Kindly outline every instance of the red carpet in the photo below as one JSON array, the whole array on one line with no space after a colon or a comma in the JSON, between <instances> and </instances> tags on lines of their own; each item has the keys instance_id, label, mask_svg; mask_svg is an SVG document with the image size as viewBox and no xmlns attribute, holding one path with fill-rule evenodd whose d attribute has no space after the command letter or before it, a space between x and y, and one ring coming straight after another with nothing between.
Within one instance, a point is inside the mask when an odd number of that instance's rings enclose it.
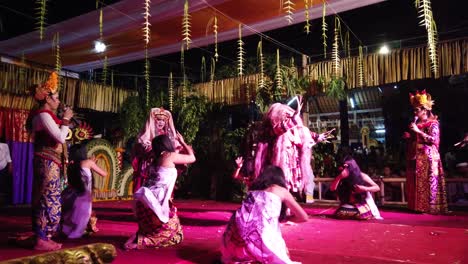
<instances>
[{"instance_id":1,"label":"red carpet","mask_svg":"<svg viewBox=\"0 0 468 264\"><path fill-rule=\"evenodd\" d=\"M386 220L358 221L344 221L330 218L334 208L329 207L307 206L306 210L311 216L309 222L293 226L283 226L282 230L293 260L307 263L468 263L468 212L456 212L449 216L436 216L415 214L399 211L383 211L382 215ZM115 263L214 263L219 257L218 249L220 237L231 214L239 205L238 204L209 201L181 200L175 203L179 210L179 215L183 224L185 239L182 244L175 247L156 250L125 251L120 247L132 233L136 231L137 227L132 214L129 201L116 201L95 203L94 208L97 214L99 232L88 238L73 240L61 240L66 248L97 242L113 243L119 251ZM30 231L30 208L2 208L0 212L0 261L40 253L20 248L8 244L7 237L18 232Z\"/></svg>"}]
</instances>

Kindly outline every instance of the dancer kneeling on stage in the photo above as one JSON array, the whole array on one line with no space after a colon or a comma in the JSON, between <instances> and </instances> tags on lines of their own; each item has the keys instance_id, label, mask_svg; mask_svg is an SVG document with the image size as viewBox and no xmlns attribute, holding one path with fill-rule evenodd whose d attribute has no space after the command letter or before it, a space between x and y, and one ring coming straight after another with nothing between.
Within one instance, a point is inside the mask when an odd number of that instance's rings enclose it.
<instances>
[{"instance_id":1,"label":"dancer kneeling on stage","mask_svg":"<svg viewBox=\"0 0 468 264\"><path fill-rule=\"evenodd\" d=\"M177 132L177 139L188 154L180 154L175 152L174 146L170 138L166 135L162 135L155 137L152 141L152 150L154 153L154 161L151 165L148 172L148 177L141 188L136 191L134 195L134 209L138 224L138 229L137 233L131 236L125 244L126 249L160 248L175 245L181 243L183 239L183 234L181 225L177 216L177 210L172 204L171 199L177 177L177 171L175 165L192 163L196 161L192 148L185 143L181 135Z\"/></svg>"},{"instance_id":2,"label":"dancer kneeling on stage","mask_svg":"<svg viewBox=\"0 0 468 264\"><path fill-rule=\"evenodd\" d=\"M374 201L371 193L380 191L379 186L366 174L362 172L351 154L344 154L343 160L344 164L341 168L341 173L335 178L330 187L331 191L337 191L338 197L340 201L340 207L335 211L335 216L340 219L357 219L362 220L375 218L376 219L382 219Z\"/></svg>"},{"instance_id":3,"label":"dancer kneeling on stage","mask_svg":"<svg viewBox=\"0 0 468 264\"><path fill-rule=\"evenodd\" d=\"M87 156L87 150L85 145L74 145L71 150L71 160L68 172L69 185L62 193L62 233L66 235L69 238L80 238L86 233L94 232L97 228L92 229L89 223L97 221L97 218L92 216L92 171L103 177L107 177L107 172L97 165L94 157L90 159Z\"/></svg>"},{"instance_id":4,"label":"dancer kneeling on stage","mask_svg":"<svg viewBox=\"0 0 468 264\"><path fill-rule=\"evenodd\" d=\"M291 260L284 240L281 233L279 224L280 218L285 217L286 207L291 209L292 216L288 220L295 222L303 222L307 221L308 217L306 213L296 201L287 189L284 174L281 168L271 165L267 165L259 176L251 185L250 190L241 207L233 214L223 235L222 240L222 263L231 263L299 263Z\"/></svg>"}]
</instances>

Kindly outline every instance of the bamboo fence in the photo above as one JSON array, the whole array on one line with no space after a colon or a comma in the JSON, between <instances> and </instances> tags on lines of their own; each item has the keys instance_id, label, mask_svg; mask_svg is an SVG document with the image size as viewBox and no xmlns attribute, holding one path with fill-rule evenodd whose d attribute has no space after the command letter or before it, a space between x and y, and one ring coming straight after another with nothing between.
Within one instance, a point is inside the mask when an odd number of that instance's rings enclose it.
<instances>
[{"instance_id":1,"label":"bamboo fence","mask_svg":"<svg viewBox=\"0 0 468 264\"><path fill-rule=\"evenodd\" d=\"M385 84L389 84L407 80L415 80L429 78L437 78L466 73L468 72L468 39L463 39L438 43L439 61L439 76L432 76L427 47L408 48L395 50L386 55L376 54L368 54L363 57L364 86L372 87ZM205 96L210 100L216 102L224 102L228 104L244 104L249 102L250 95L255 94L256 87L260 77L259 73L242 77L232 78L215 81L213 86L211 82L199 83L193 85L193 93ZM358 69L358 57L342 58L340 71L346 80L348 89L359 88ZM332 61L324 61L307 65L305 71L310 80L316 82L319 78L323 78L327 81L329 80L332 72ZM178 93L180 95L180 87Z\"/></svg>"},{"instance_id":2,"label":"bamboo fence","mask_svg":"<svg viewBox=\"0 0 468 264\"><path fill-rule=\"evenodd\" d=\"M81 80L60 76L60 98L62 102L75 108L84 108L98 111L113 112L119 112L122 104L126 98L137 94L136 91L88 82ZM18 109L30 109L35 106L35 102L32 97L32 93L36 84L44 82L49 76L49 71L42 69L28 68L6 63L0 63L0 107L4 107Z\"/></svg>"}]
</instances>

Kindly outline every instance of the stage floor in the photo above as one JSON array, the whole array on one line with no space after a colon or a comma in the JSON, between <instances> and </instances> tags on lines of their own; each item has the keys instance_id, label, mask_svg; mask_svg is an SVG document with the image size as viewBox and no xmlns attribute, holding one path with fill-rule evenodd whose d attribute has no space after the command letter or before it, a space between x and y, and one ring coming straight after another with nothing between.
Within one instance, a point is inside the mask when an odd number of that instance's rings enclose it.
<instances>
[{"instance_id":1,"label":"stage floor","mask_svg":"<svg viewBox=\"0 0 468 264\"><path fill-rule=\"evenodd\" d=\"M468 212L454 212L449 216L436 216L416 214L394 210L385 210L381 212L385 220L355 221L334 220L330 217L335 207L311 205L305 205L306 210L311 217L308 222L293 226L282 225L282 231L293 260L305 263L459 263L468 263ZM94 208L97 214L99 232L90 237L73 240L59 240L67 248L97 242L111 243L118 249L117 257L113 263L215 263L219 258L220 237L232 213L240 205L232 203L196 200L178 200L174 203L178 208L184 232L185 239L179 246L155 250L144 250L126 251L122 249L122 245L131 234L136 231L137 225L132 215L130 201L112 201L95 203ZM18 232L30 231L30 208L0 208L0 261L40 253L8 244L7 237Z\"/></svg>"}]
</instances>

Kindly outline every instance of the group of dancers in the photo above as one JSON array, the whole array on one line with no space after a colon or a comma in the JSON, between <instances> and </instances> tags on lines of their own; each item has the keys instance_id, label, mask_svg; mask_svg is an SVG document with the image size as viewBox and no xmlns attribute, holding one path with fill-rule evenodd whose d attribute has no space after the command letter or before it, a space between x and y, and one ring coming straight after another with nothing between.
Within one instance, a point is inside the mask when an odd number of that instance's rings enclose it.
<instances>
[{"instance_id":1,"label":"group of dancers","mask_svg":"<svg viewBox=\"0 0 468 264\"><path fill-rule=\"evenodd\" d=\"M275 103L271 105L265 117L260 135L249 160L248 185L249 191L240 208L234 212L223 234L221 243L222 261L228 263L258 262L263 263L298 263L291 260L280 230L280 221L306 222L309 217L291 193L301 191L311 196L314 189L314 177L311 165L311 151L315 144L328 141L331 131L319 134L311 132L303 123L301 117L301 100L295 110L286 104ZM107 173L96 165L94 159L86 157L86 146L76 146L71 150L69 172L69 187L60 194L60 169L62 165L65 139L73 113L72 109L65 109L62 120L58 119L55 113L60 103L57 92L56 74L52 73L51 78L45 83L37 86L35 96L41 107L31 115L35 138L33 214L34 248L40 250L58 250L62 245L51 239L59 230L69 238L77 238L88 232L98 230L92 222L92 170L105 178ZM172 197L180 166L196 162L194 150L185 143L183 136L176 131L170 112L162 108L153 108L135 146L132 164L134 169L133 194L133 208L138 226L137 232L130 237L124 245L125 249L159 248L178 244L183 241L183 232ZM407 138L416 142L408 159L415 166L407 166L414 171L408 178L410 208L418 212L443 213L447 210L443 173L438 152L439 134L437 117L431 113L433 102L426 92L410 96L415 112L415 122L411 124ZM349 148L343 147L340 151L340 172L330 186L338 194L340 205L335 214L337 218L356 219L382 219L370 193L379 191L378 185L368 176L360 170ZM240 157L236 162L238 166L235 177L245 162Z\"/></svg>"}]
</instances>

